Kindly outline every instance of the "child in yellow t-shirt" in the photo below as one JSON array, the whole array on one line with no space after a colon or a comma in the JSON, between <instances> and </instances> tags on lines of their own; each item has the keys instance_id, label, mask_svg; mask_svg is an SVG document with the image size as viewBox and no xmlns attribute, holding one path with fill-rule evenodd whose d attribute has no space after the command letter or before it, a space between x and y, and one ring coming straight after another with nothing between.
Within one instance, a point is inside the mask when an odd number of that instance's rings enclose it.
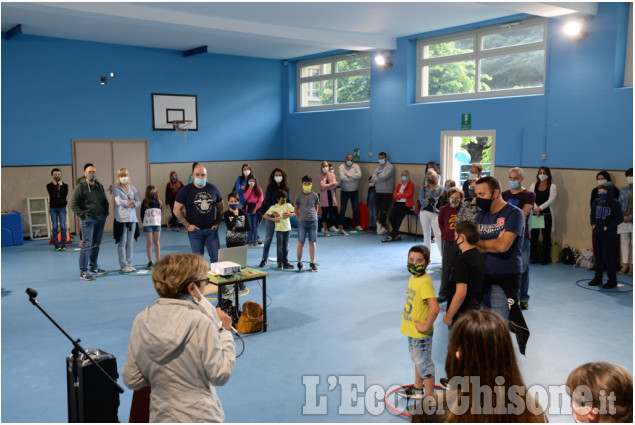
<instances>
[{"instance_id":1,"label":"child in yellow t-shirt","mask_svg":"<svg viewBox=\"0 0 635 425\"><path fill-rule=\"evenodd\" d=\"M275 222L276 239L277 247L277 261L279 269L295 269L288 261L288 245L291 228L290 217L295 214L293 205L287 203L287 192L284 190L279 190L275 192L276 204L271 206L264 215L264 218Z\"/></svg>"},{"instance_id":2,"label":"child in yellow t-shirt","mask_svg":"<svg viewBox=\"0 0 635 425\"><path fill-rule=\"evenodd\" d=\"M408 270L411 274L407 288L407 295L402 316L401 332L408 337L409 350L411 358L415 366L415 381L413 386L398 392L400 396L408 398L420 398L433 394L434 390L435 371L431 356L432 350L433 324L440 310L434 290L432 280L425 270L430 262L430 251L425 245L414 245L408 253Z\"/></svg>"}]
</instances>

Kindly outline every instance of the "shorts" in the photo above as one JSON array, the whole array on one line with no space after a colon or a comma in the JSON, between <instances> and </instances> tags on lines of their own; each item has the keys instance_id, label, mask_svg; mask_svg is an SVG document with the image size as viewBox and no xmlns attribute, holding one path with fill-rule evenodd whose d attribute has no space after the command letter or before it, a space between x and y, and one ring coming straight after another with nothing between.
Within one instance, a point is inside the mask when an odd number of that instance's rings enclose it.
<instances>
[{"instance_id":1,"label":"shorts","mask_svg":"<svg viewBox=\"0 0 635 425\"><path fill-rule=\"evenodd\" d=\"M144 226L143 228L143 232L146 233L161 232L161 226L157 225L155 226Z\"/></svg>"},{"instance_id":2,"label":"shorts","mask_svg":"<svg viewBox=\"0 0 635 425\"><path fill-rule=\"evenodd\" d=\"M300 243L304 243L306 238L308 232L308 237L310 242L317 242L317 221L298 221L298 240Z\"/></svg>"},{"instance_id":3,"label":"shorts","mask_svg":"<svg viewBox=\"0 0 635 425\"><path fill-rule=\"evenodd\" d=\"M435 376L435 368L431 356L433 331L429 335L423 338L419 339L408 337L408 341L409 351L411 359L415 365L420 377L424 379L430 378Z\"/></svg>"}]
</instances>

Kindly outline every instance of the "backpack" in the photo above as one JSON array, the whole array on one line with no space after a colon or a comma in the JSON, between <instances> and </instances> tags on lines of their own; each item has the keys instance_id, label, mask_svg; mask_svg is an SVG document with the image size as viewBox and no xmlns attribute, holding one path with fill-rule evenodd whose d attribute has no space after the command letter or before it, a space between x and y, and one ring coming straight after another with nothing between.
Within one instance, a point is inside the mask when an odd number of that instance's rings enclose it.
<instances>
[{"instance_id":1,"label":"backpack","mask_svg":"<svg viewBox=\"0 0 635 425\"><path fill-rule=\"evenodd\" d=\"M565 246L562 251L561 257L561 261L565 264L571 265L575 265L579 255L578 251L574 248L570 247L569 245L565 245Z\"/></svg>"},{"instance_id":2,"label":"backpack","mask_svg":"<svg viewBox=\"0 0 635 425\"><path fill-rule=\"evenodd\" d=\"M232 321L232 326L235 326L239 319L240 312L234 305L231 299L223 298L220 302L220 307L225 313L231 317Z\"/></svg>"},{"instance_id":3,"label":"backpack","mask_svg":"<svg viewBox=\"0 0 635 425\"><path fill-rule=\"evenodd\" d=\"M251 301L246 301L243 305L242 313L235 328L241 333L253 333L262 331L263 327L263 308L259 303Z\"/></svg>"},{"instance_id":4,"label":"backpack","mask_svg":"<svg viewBox=\"0 0 635 425\"><path fill-rule=\"evenodd\" d=\"M593 269L595 266L595 261L592 249L583 249L580 253L579 257L576 262L575 266L588 269Z\"/></svg>"}]
</instances>

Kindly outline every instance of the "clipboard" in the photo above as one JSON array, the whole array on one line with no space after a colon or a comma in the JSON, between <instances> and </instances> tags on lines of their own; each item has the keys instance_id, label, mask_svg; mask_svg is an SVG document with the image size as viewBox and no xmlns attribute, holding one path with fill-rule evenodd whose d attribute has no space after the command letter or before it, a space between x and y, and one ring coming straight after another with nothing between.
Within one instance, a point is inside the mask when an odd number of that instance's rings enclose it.
<instances>
[{"instance_id":1,"label":"clipboard","mask_svg":"<svg viewBox=\"0 0 635 425\"><path fill-rule=\"evenodd\" d=\"M529 225L530 229L544 229L545 227L545 219L544 215L539 216L531 215L529 218Z\"/></svg>"}]
</instances>

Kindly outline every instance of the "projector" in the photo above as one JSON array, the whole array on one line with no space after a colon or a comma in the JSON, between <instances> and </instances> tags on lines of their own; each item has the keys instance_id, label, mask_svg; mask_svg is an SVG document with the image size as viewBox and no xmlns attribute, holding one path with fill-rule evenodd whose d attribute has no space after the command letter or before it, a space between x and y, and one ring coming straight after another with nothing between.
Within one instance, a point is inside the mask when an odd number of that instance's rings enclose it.
<instances>
[{"instance_id":1,"label":"projector","mask_svg":"<svg viewBox=\"0 0 635 425\"><path fill-rule=\"evenodd\" d=\"M219 262L211 263L210 268L211 273L214 274L224 276L230 276L241 271L241 266L236 263L228 261Z\"/></svg>"}]
</instances>

